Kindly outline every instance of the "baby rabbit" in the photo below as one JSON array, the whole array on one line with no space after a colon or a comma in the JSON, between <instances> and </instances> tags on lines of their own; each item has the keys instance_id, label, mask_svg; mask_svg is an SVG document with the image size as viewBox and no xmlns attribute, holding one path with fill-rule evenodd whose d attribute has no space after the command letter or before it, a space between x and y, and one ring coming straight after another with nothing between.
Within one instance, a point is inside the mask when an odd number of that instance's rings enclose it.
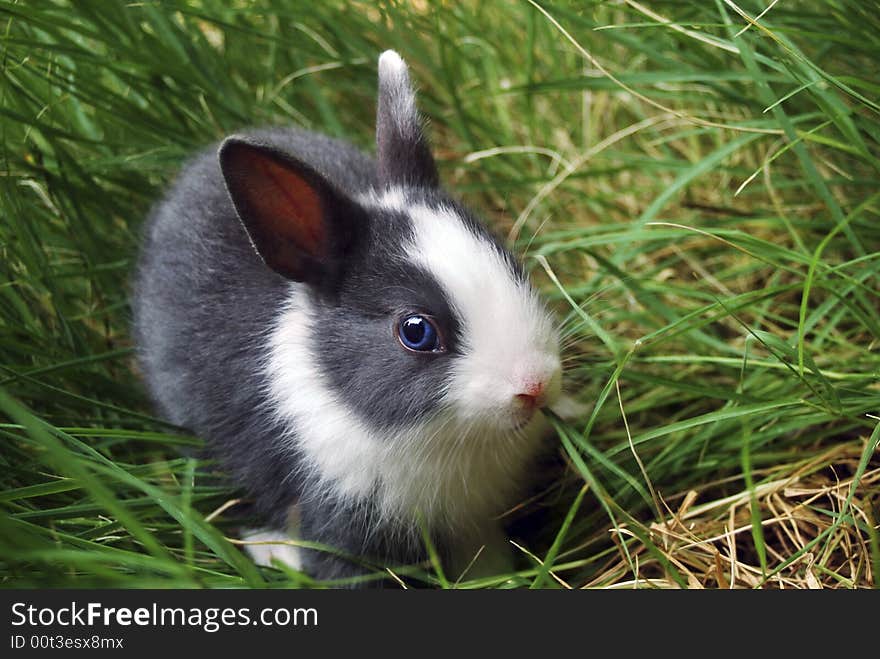
<instances>
[{"instance_id":1,"label":"baby rabbit","mask_svg":"<svg viewBox=\"0 0 880 659\"><path fill-rule=\"evenodd\" d=\"M424 528L450 571L464 569L484 544L510 553L496 519L523 489L547 426L540 410L560 397L561 371L556 327L518 262L466 208L442 191L403 60L388 50L380 58L375 160L345 142L300 129L269 129L234 135L190 162L149 218L134 284L134 329L140 362L150 393L164 417L203 436L210 453L249 495L266 528L251 537L261 541L292 537L336 549L254 550L259 563L277 556L321 580L363 575L369 565L396 565L425 559Z\"/></svg>"}]
</instances>

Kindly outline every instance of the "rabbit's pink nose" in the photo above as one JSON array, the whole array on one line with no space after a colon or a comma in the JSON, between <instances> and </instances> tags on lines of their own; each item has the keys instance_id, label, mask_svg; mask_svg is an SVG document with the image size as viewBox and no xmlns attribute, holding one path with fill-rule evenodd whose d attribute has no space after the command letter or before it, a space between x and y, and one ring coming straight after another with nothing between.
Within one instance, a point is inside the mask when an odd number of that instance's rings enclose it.
<instances>
[{"instance_id":1,"label":"rabbit's pink nose","mask_svg":"<svg viewBox=\"0 0 880 659\"><path fill-rule=\"evenodd\" d=\"M546 400L545 393L546 384L543 382L529 382L523 388L522 392L515 395L515 398L520 406L524 409L531 411L543 406Z\"/></svg>"}]
</instances>

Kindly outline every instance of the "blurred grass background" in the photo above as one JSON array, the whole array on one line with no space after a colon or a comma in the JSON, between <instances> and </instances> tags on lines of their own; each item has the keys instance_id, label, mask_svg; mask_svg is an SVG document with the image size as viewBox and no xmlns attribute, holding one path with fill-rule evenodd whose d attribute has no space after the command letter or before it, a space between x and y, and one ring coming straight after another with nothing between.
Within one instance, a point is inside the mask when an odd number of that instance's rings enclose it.
<instances>
[{"instance_id":1,"label":"blurred grass background","mask_svg":"<svg viewBox=\"0 0 880 659\"><path fill-rule=\"evenodd\" d=\"M872 587L879 567L880 461L876 452L880 419L880 186L880 13L876 2L847 1L469 2L321 2L180 0L137 2L0 0L0 144L0 578L6 587L284 587L316 584L294 571L255 568L236 547L235 493L223 487L211 465L191 456L200 441L154 418L132 360L127 283L142 221L151 204L193 150L247 125L297 124L372 147L377 55L396 48L412 67L444 179L522 254L564 326L567 390L584 405L574 420L555 420L562 473L517 510L541 522L517 542L520 570L490 579L457 581L459 587ZM439 583L429 564L391 569L430 586Z\"/></svg>"}]
</instances>

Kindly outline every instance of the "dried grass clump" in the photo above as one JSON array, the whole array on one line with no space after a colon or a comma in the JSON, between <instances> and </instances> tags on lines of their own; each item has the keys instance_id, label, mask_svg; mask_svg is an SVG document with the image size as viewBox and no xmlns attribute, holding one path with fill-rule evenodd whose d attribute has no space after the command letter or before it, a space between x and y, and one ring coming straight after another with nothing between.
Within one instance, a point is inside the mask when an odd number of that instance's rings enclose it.
<instances>
[{"instance_id":1,"label":"dried grass clump","mask_svg":"<svg viewBox=\"0 0 880 659\"><path fill-rule=\"evenodd\" d=\"M744 490L734 495L700 503L703 493L691 489L681 498L678 508L662 521L643 528L651 542L628 545L627 554L622 549L620 539L637 536L625 526L613 530L619 555L589 586L679 588L680 584L670 577L664 563L668 562L684 577L689 588L777 588L784 589L867 588L876 587L878 522L880 507L880 456L875 454L854 486L865 444L852 442L820 455L801 465L787 465L751 491ZM753 525L753 505L760 521L761 540L757 543ZM764 549L765 563L762 567L760 544Z\"/></svg>"}]
</instances>

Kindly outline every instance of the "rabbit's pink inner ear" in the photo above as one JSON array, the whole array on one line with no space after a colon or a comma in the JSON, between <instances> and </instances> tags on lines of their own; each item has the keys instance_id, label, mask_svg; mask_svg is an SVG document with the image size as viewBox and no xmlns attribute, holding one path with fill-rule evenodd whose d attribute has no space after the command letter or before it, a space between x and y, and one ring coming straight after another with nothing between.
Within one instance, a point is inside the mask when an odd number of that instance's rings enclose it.
<instances>
[{"instance_id":1,"label":"rabbit's pink inner ear","mask_svg":"<svg viewBox=\"0 0 880 659\"><path fill-rule=\"evenodd\" d=\"M238 171L249 172L244 192L247 196L248 217L245 221L252 233L260 232L261 236L252 236L263 250L274 251L272 243L279 241L292 243L303 252L319 259L327 255L327 238L322 200L314 187L299 174L282 163L256 149L244 148L238 155Z\"/></svg>"}]
</instances>

